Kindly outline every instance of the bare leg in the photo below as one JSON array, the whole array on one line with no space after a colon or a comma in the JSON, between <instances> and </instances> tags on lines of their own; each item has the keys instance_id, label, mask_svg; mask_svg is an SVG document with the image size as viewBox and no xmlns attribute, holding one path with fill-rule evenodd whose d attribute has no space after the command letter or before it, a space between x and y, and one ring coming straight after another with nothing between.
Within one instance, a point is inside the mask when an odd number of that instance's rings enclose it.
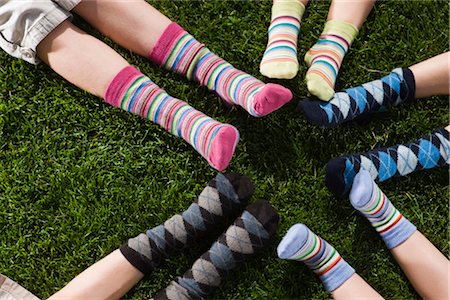
<instances>
[{"instance_id":1,"label":"bare leg","mask_svg":"<svg viewBox=\"0 0 450 300\"><path fill-rule=\"evenodd\" d=\"M137 269L129 263L119 250L116 250L110 254L85 270L71 281L62 289L50 297L50 299L119 299L135 285L139 281L143 278L143 274Z\"/></svg>"},{"instance_id":2,"label":"bare leg","mask_svg":"<svg viewBox=\"0 0 450 300\"><path fill-rule=\"evenodd\" d=\"M360 29L362 25L366 19L372 8L375 2L374 0L361 0L357 1L347 0L333 0L330 7L327 20L338 20L347 22L352 24L359 29Z\"/></svg>"},{"instance_id":3,"label":"bare leg","mask_svg":"<svg viewBox=\"0 0 450 300\"><path fill-rule=\"evenodd\" d=\"M84 0L74 8L73 12L78 14L104 34L110 37L116 42L138 54L147 57L161 35L172 21L143 0L132 0L125 3L121 1L99 0Z\"/></svg>"},{"instance_id":4,"label":"bare leg","mask_svg":"<svg viewBox=\"0 0 450 300\"><path fill-rule=\"evenodd\" d=\"M355 272L348 280L335 290L332 293L333 298L337 300L360 299L383 299L383 297L376 291L362 278Z\"/></svg>"},{"instance_id":5,"label":"bare leg","mask_svg":"<svg viewBox=\"0 0 450 300\"><path fill-rule=\"evenodd\" d=\"M119 71L129 65L128 62L107 45L93 37L87 34L66 20L54 30L41 42L37 48L38 56L55 71L67 80L79 87L97 96L103 97L109 83Z\"/></svg>"},{"instance_id":6,"label":"bare leg","mask_svg":"<svg viewBox=\"0 0 450 300\"><path fill-rule=\"evenodd\" d=\"M449 278L450 264L447 258L420 232L416 231L407 241L390 250L411 283L423 299L449 299Z\"/></svg>"},{"instance_id":7,"label":"bare leg","mask_svg":"<svg viewBox=\"0 0 450 300\"><path fill-rule=\"evenodd\" d=\"M417 98L429 97L435 95L449 95L450 89L449 85L450 83L450 51L442 54L438 55L414 65L409 68L414 75L416 85L415 96Z\"/></svg>"}]
</instances>

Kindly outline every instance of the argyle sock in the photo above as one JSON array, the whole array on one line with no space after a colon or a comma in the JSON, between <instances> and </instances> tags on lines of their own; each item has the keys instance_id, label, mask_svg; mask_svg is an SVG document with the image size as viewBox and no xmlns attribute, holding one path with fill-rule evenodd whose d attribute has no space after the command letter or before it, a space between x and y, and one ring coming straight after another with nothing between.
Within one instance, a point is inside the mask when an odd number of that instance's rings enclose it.
<instances>
[{"instance_id":1,"label":"argyle sock","mask_svg":"<svg viewBox=\"0 0 450 300\"><path fill-rule=\"evenodd\" d=\"M280 243L277 249L278 255L281 259L295 260L304 262L322 281L328 291L331 292L343 284L355 271L339 254L336 249L320 237L313 233L308 227L303 224L296 224L290 228Z\"/></svg>"},{"instance_id":2,"label":"argyle sock","mask_svg":"<svg viewBox=\"0 0 450 300\"><path fill-rule=\"evenodd\" d=\"M210 165L220 171L224 170L228 166L233 154L239 138L239 134L236 128L228 124L224 124L216 121L191 107L187 103L172 97L132 66L128 66L119 72L109 85L105 94L105 100L110 104L149 119L161 126L171 133L182 138L195 148L194 149L206 159Z\"/></svg>"},{"instance_id":3,"label":"argyle sock","mask_svg":"<svg viewBox=\"0 0 450 300\"><path fill-rule=\"evenodd\" d=\"M353 207L362 213L381 236L388 248L391 249L399 245L405 241L416 231L416 227L397 210L387 197L380 189L377 184L373 181L369 172L365 170L361 170L355 177L350 194L350 200Z\"/></svg>"},{"instance_id":4,"label":"argyle sock","mask_svg":"<svg viewBox=\"0 0 450 300\"><path fill-rule=\"evenodd\" d=\"M305 6L298 0L274 0L272 8L271 23L268 30L268 43L260 65L260 72L264 75L270 78L289 79L294 78L298 71L297 48L297 40L300 29L300 24L301 18L305 10Z\"/></svg>"},{"instance_id":5,"label":"argyle sock","mask_svg":"<svg viewBox=\"0 0 450 300\"><path fill-rule=\"evenodd\" d=\"M149 59L156 63L185 76L190 80L194 80L214 91L226 102L233 105L239 105L249 112L253 116L260 117L269 114L282 106L291 100L292 94L288 89L276 84L266 84L243 72L234 68L233 66L221 58L217 56L199 42L176 23L171 23L159 39L154 48L149 55Z\"/></svg>"},{"instance_id":6,"label":"argyle sock","mask_svg":"<svg viewBox=\"0 0 450 300\"><path fill-rule=\"evenodd\" d=\"M208 251L195 261L191 269L186 272L182 277L179 277L170 283L168 287L157 294L153 299L202 299L209 295L215 287L219 286L221 281L230 271L238 266L241 262L255 254L255 252L266 246L277 230L278 216L275 211L267 201L259 201L248 206L242 214L212 246Z\"/></svg>"},{"instance_id":7,"label":"argyle sock","mask_svg":"<svg viewBox=\"0 0 450 300\"><path fill-rule=\"evenodd\" d=\"M134 238L130 239L121 246L120 250L127 260L140 271L144 274L148 274L170 255L196 242L209 231L231 214L235 213L243 201L249 197L253 191L253 186L249 178L238 174L218 174L215 179L211 180L198 197L197 201L189 206L189 208L181 214L174 215L163 224L148 230L146 234L141 234Z\"/></svg>"},{"instance_id":8,"label":"argyle sock","mask_svg":"<svg viewBox=\"0 0 450 300\"><path fill-rule=\"evenodd\" d=\"M317 42L305 55L305 61L310 67L307 72L306 77L307 87L310 93L322 100L329 100L334 94L334 88L336 79L342 62L350 46L359 31L353 24L337 20L331 20L326 23L322 34Z\"/></svg>"},{"instance_id":9,"label":"argyle sock","mask_svg":"<svg viewBox=\"0 0 450 300\"><path fill-rule=\"evenodd\" d=\"M399 144L394 146L373 150L366 153L353 155L343 156L331 160L327 163L325 184L337 196L345 196L349 192L355 176L361 169L365 169L371 174L371 178L378 182L383 182L395 176L403 176L413 172L425 169L430 169L443 166L450 163L450 149L449 132L442 128L429 135L405 145Z\"/></svg>"},{"instance_id":10,"label":"argyle sock","mask_svg":"<svg viewBox=\"0 0 450 300\"><path fill-rule=\"evenodd\" d=\"M397 68L388 75L380 79L364 84L360 86L348 89L342 92L337 92L329 102L325 102L313 99L306 99L299 103L299 107L307 119L310 124L319 125L326 127L335 127L342 123L358 118L362 118L374 112L383 111L392 106L396 106L403 103L409 103L414 100L415 90L415 83L413 73L407 68Z\"/></svg>"}]
</instances>

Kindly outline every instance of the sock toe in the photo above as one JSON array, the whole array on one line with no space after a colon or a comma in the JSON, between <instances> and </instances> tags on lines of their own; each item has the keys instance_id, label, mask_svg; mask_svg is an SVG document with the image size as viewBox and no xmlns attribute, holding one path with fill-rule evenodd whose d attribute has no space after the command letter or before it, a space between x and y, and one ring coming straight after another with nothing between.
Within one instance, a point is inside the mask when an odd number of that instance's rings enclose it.
<instances>
[{"instance_id":1,"label":"sock toe","mask_svg":"<svg viewBox=\"0 0 450 300\"><path fill-rule=\"evenodd\" d=\"M291 61L286 61L288 62L272 62L262 63L260 67L260 73L269 78L282 79L290 79L294 78L297 74L298 70L298 63L295 63Z\"/></svg>"},{"instance_id":2,"label":"sock toe","mask_svg":"<svg viewBox=\"0 0 450 300\"><path fill-rule=\"evenodd\" d=\"M237 144L239 139L239 135L238 130L234 127L230 125L226 124L221 128L219 130L211 143L209 155L207 159L211 166L212 166L219 171L223 171L228 165L234 153Z\"/></svg>"},{"instance_id":3,"label":"sock toe","mask_svg":"<svg viewBox=\"0 0 450 300\"><path fill-rule=\"evenodd\" d=\"M227 173L222 176L226 177L233 187L235 191L239 198L239 199L243 200L247 199L252 195L254 190L254 186L250 178L246 176L236 173Z\"/></svg>"},{"instance_id":4,"label":"sock toe","mask_svg":"<svg viewBox=\"0 0 450 300\"><path fill-rule=\"evenodd\" d=\"M303 246L307 239L308 229L305 224L294 224L288 231L280 243L277 248L277 253L279 258L284 259L289 259Z\"/></svg>"},{"instance_id":5,"label":"sock toe","mask_svg":"<svg viewBox=\"0 0 450 300\"><path fill-rule=\"evenodd\" d=\"M355 176L351 190L349 195L351 204L357 209L361 208L367 204L371 198L374 183L369 172L365 170L360 170L360 172Z\"/></svg>"},{"instance_id":6,"label":"sock toe","mask_svg":"<svg viewBox=\"0 0 450 300\"><path fill-rule=\"evenodd\" d=\"M310 93L315 96L324 101L329 101L333 96L335 92L319 75L315 74L307 74L306 77L307 88Z\"/></svg>"},{"instance_id":7,"label":"sock toe","mask_svg":"<svg viewBox=\"0 0 450 300\"><path fill-rule=\"evenodd\" d=\"M263 89L258 92L255 96L253 103L254 116L261 117L266 115L278 109L291 100L293 96L290 90L282 86L277 84L272 84L270 83L265 85Z\"/></svg>"},{"instance_id":8,"label":"sock toe","mask_svg":"<svg viewBox=\"0 0 450 300\"><path fill-rule=\"evenodd\" d=\"M344 157L339 157L331 160L327 163L326 170L325 184L330 191L337 197L341 197L345 196L346 188L344 177L344 173L346 169L346 163L347 159Z\"/></svg>"},{"instance_id":9,"label":"sock toe","mask_svg":"<svg viewBox=\"0 0 450 300\"><path fill-rule=\"evenodd\" d=\"M329 127L331 127L331 123L329 121L328 116L325 112L320 105L324 102L307 98L299 102L298 108L306 118L308 123L314 125Z\"/></svg>"},{"instance_id":10,"label":"sock toe","mask_svg":"<svg viewBox=\"0 0 450 300\"><path fill-rule=\"evenodd\" d=\"M277 231L278 221L279 221L279 217L277 213L274 208L270 205L268 201L260 200L256 202L249 205L245 210L247 211L255 217L267 231L270 237Z\"/></svg>"}]
</instances>

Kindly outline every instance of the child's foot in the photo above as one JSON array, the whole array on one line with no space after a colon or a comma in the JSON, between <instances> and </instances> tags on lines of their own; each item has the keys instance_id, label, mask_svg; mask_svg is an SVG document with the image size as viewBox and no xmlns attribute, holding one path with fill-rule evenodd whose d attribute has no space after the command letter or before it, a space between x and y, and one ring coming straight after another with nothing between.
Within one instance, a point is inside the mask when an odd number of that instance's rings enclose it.
<instances>
[{"instance_id":1,"label":"child's foot","mask_svg":"<svg viewBox=\"0 0 450 300\"><path fill-rule=\"evenodd\" d=\"M241 106L251 114L256 117L260 117L268 114L281 107L292 99L292 93L287 89L279 85L273 84L267 85L253 77L241 71L236 69L230 64L213 53L202 44L196 40L176 23L172 23L165 31L158 41L149 58L156 63L185 76L189 79L194 80L214 91L225 101L231 104Z\"/></svg>"},{"instance_id":2,"label":"child's foot","mask_svg":"<svg viewBox=\"0 0 450 300\"><path fill-rule=\"evenodd\" d=\"M362 213L381 236L389 249L396 247L405 241L416 231L416 227L398 211L386 196L372 179L368 171L362 170L355 176L350 195L350 200L353 207Z\"/></svg>"},{"instance_id":3,"label":"child's foot","mask_svg":"<svg viewBox=\"0 0 450 300\"><path fill-rule=\"evenodd\" d=\"M298 73L297 46L297 40L300 29L300 21L305 9L304 5L298 0L274 0L272 8L272 12L271 23L268 32L268 43L260 65L260 72L267 77L271 78L286 79L292 79Z\"/></svg>"},{"instance_id":4,"label":"child's foot","mask_svg":"<svg viewBox=\"0 0 450 300\"><path fill-rule=\"evenodd\" d=\"M359 30L353 24L342 21L332 20L326 23L322 34L316 44L309 50L305 56L305 61L310 68L307 70L306 79L307 87L310 93L322 100L327 101L334 95L334 89L335 83L342 61Z\"/></svg>"},{"instance_id":5,"label":"child's foot","mask_svg":"<svg viewBox=\"0 0 450 300\"><path fill-rule=\"evenodd\" d=\"M450 163L450 149L449 132L444 129L439 129L431 134L408 144L402 145L401 144L389 147L378 149L365 153L338 157L329 161L326 168L326 173L325 184L336 196L341 197L347 195L353 183L354 178L359 171L363 169L369 172L372 179L378 182L383 182L395 176L403 176L419 170L440 167Z\"/></svg>"},{"instance_id":6,"label":"child's foot","mask_svg":"<svg viewBox=\"0 0 450 300\"><path fill-rule=\"evenodd\" d=\"M408 68L398 69L393 70L389 75L382 78L335 94L332 99L328 102L312 99L307 99L299 103L299 107L302 112L310 124L328 127L335 127L342 123L358 118L365 118L370 114L404 103L409 103L414 100L415 90L415 83L413 74Z\"/></svg>"},{"instance_id":7,"label":"child's foot","mask_svg":"<svg viewBox=\"0 0 450 300\"><path fill-rule=\"evenodd\" d=\"M355 271L340 255L333 246L329 244L324 240L312 232L308 227L303 224L296 224L290 228L278 246L277 250L278 256L282 259L296 260L304 262L322 281L328 291L332 292L344 283Z\"/></svg>"}]
</instances>

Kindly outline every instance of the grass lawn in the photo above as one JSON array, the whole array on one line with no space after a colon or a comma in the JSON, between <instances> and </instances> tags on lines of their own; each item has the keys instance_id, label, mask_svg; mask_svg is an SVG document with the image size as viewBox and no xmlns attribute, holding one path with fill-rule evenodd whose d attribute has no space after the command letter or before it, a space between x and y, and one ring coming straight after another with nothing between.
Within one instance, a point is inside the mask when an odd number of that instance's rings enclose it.
<instances>
[{"instance_id":1,"label":"grass lawn","mask_svg":"<svg viewBox=\"0 0 450 300\"><path fill-rule=\"evenodd\" d=\"M161 223L175 213L183 211L216 173L192 147L152 123L112 107L66 82L44 65L34 66L0 53L0 272L15 280L40 297L45 298L60 289L80 272L115 249L125 240ZM294 80L281 82L295 93L294 101L273 114L261 119L251 117L241 109L230 109L221 104L214 94L119 47L77 18L75 23L112 46L173 96L189 101L194 107L219 120L233 124L240 130L241 138L228 171L239 172L251 177L256 187L252 201L261 198L269 200L280 214L279 234L267 250L243 265L213 294L214 298L272 299L277 298L326 299L330 296L320 282L303 264L276 259L276 246L291 224L302 222L333 244L358 273L385 297L408 299L418 296L378 236L364 218L355 213L348 201L334 198L324 185L325 165L329 159L343 154L366 151L375 147L409 142L449 123L448 97L433 97L374 116L368 124L350 123L333 131L309 126L295 106L308 93L303 79L307 69L301 59L321 33L329 5L328 1L314 1L308 8L303 20L299 42L300 72ZM337 84L337 90L379 78L398 66L407 66L449 50L449 6L447 2L417 1L387 1L376 4L343 64ZM237 67L261 79L259 64L266 45L271 1L149 1L211 49ZM444 168L394 179L380 185L401 212L406 216L444 253L448 253L448 171ZM216 238L210 236L193 249L171 259L161 268L140 282L125 298L146 300L163 288L176 276L182 274Z\"/></svg>"}]
</instances>

